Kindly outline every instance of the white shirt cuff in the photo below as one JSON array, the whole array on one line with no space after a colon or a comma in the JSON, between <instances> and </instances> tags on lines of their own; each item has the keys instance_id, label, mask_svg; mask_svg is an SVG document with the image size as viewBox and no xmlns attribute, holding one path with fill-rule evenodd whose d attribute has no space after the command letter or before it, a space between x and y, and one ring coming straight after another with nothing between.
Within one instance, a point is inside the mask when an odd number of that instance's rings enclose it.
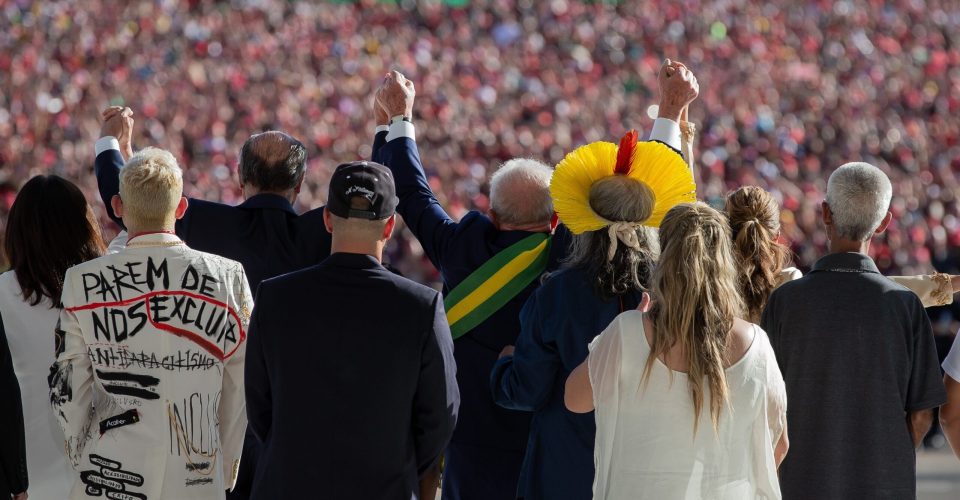
<instances>
[{"instance_id":1,"label":"white shirt cuff","mask_svg":"<svg viewBox=\"0 0 960 500\"><path fill-rule=\"evenodd\" d=\"M111 149L115 150L120 151L120 146L118 141L115 137L111 136L105 136L97 140L95 144L95 156L99 156L103 152Z\"/></svg>"},{"instance_id":2,"label":"white shirt cuff","mask_svg":"<svg viewBox=\"0 0 960 500\"><path fill-rule=\"evenodd\" d=\"M389 131L389 125L377 125L375 129L375 134L378 134L382 132L386 132Z\"/></svg>"},{"instance_id":3,"label":"white shirt cuff","mask_svg":"<svg viewBox=\"0 0 960 500\"><path fill-rule=\"evenodd\" d=\"M389 142L398 138L407 137L415 141L415 128L413 123L405 121L398 121L393 123L389 127L389 131L385 141ZM678 135L679 133L679 127L678 129Z\"/></svg>"},{"instance_id":4,"label":"white shirt cuff","mask_svg":"<svg viewBox=\"0 0 960 500\"><path fill-rule=\"evenodd\" d=\"M679 151L681 148L681 133L679 124L671 119L659 117L655 119L649 138L651 141L655 140L660 141Z\"/></svg>"}]
</instances>

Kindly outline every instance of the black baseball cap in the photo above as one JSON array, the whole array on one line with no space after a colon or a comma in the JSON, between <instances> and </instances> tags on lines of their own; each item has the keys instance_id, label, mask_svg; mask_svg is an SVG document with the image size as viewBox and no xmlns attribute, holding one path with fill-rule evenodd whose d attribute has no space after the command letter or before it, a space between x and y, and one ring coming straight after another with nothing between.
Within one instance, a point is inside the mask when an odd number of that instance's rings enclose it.
<instances>
[{"instance_id":1,"label":"black baseball cap","mask_svg":"<svg viewBox=\"0 0 960 500\"><path fill-rule=\"evenodd\" d=\"M358 218L370 220L384 219L394 214L399 201L396 195L393 176L389 169L378 163L367 161L355 161L339 165L330 179L327 208L332 214L344 218ZM351 208L351 201L356 197L365 198L371 205L371 210L359 210Z\"/></svg>"}]
</instances>

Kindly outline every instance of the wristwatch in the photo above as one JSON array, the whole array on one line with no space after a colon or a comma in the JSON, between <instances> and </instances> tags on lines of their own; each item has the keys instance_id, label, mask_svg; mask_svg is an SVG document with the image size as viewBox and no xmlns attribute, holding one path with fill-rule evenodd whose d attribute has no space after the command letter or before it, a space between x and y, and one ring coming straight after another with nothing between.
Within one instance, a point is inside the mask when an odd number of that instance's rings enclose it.
<instances>
[{"instance_id":1,"label":"wristwatch","mask_svg":"<svg viewBox=\"0 0 960 500\"><path fill-rule=\"evenodd\" d=\"M390 124L392 124L403 121L412 123L412 120L404 115L396 115L390 118Z\"/></svg>"}]
</instances>

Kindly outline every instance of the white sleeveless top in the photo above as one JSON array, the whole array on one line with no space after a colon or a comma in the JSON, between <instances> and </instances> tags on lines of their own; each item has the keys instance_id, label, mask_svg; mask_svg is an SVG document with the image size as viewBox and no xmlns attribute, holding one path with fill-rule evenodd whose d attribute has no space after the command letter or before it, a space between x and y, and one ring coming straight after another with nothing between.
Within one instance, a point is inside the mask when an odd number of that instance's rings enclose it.
<instances>
[{"instance_id":1,"label":"white sleeveless top","mask_svg":"<svg viewBox=\"0 0 960 500\"><path fill-rule=\"evenodd\" d=\"M725 371L729 392L729 407L722 412L717 434L711 421L709 395L705 398L696 436L694 432L694 409L685 374L671 370L658 360L654 364L646 387L640 387L645 364L651 351L644 332L643 313L630 311L619 315L605 331L591 342L588 363L594 398L596 426L594 499L781 499L773 451L786 423L786 396L784 383L766 333L754 324L755 338L744 356Z\"/></svg>"}]
</instances>

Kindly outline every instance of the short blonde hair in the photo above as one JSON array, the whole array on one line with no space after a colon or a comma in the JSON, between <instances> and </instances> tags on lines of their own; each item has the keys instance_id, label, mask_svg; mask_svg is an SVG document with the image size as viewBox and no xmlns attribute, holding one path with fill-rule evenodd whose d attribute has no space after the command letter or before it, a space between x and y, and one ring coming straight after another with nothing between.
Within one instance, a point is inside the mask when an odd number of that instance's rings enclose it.
<instances>
[{"instance_id":1,"label":"short blonde hair","mask_svg":"<svg viewBox=\"0 0 960 500\"><path fill-rule=\"evenodd\" d=\"M174 156L168 151L151 147L142 150L130 158L121 170L119 194L123 203L124 218L130 219L137 225L143 227L158 227L172 224L175 220L175 212L183 192L182 172Z\"/></svg>"}]
</instances>

